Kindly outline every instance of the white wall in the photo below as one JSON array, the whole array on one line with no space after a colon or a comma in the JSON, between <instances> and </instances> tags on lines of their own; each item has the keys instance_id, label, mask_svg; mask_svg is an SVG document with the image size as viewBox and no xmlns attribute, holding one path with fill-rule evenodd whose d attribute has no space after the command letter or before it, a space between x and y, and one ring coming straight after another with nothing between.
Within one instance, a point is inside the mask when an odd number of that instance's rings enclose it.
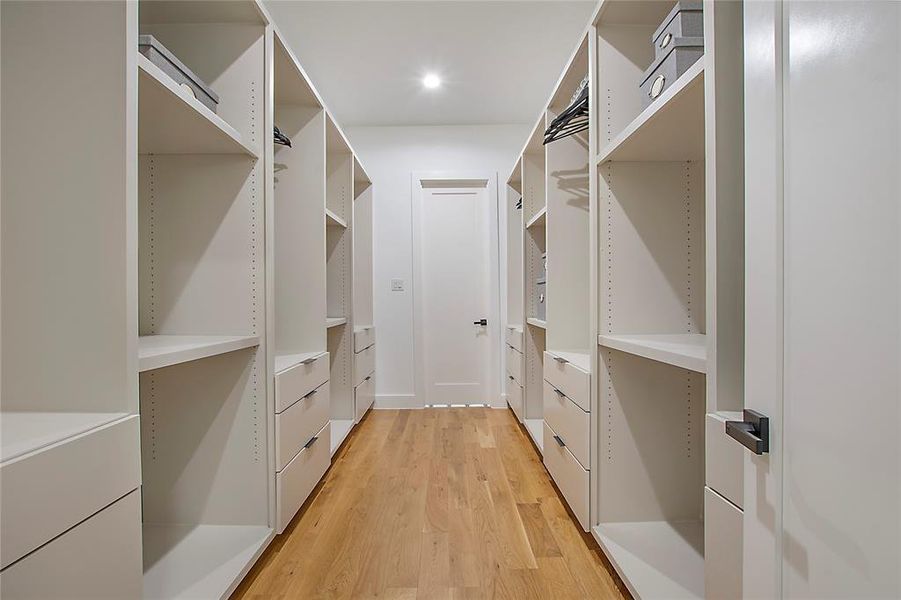
<instances>
[{"instance_id":1,"label":"white wall","mask_svg":"<svg viewBox=\"0 0 901 600\"><path fill-rule=\"evenodd\" d=\"M374 184L374 318L377 334L377 407L401 407L414 405L414 367L412 269L412 217L411 174L416 171L489 171L498 173L498 190L503 202L506 197L506 181L515 159L529 133L530 125L479 125L471 126L361 127L347 128L347 134ZM405 292L390 292L390 279L404 279ZM503 221L506 211L500 210L501 252L503 258L506 227ZM501 281L506 282L506 273L501 270ZM501 307L507 304L502 297Z\"/></svg>"}]
</instances>

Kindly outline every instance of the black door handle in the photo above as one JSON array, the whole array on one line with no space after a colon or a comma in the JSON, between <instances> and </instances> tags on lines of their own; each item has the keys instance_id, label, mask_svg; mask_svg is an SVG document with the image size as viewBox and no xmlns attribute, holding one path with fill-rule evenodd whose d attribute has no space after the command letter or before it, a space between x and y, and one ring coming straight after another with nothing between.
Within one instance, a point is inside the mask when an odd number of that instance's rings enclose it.
<instances>
[{"instance_id":1,"label":"black door handle","mask_svg":"<svg viewBox=\"0 0 901 600\"><path fill-rule=\"evenodd\" d=\"M488 322L486 318L481 319L473 322L474 325L485 326L487 326Z\"/></svg>"},{"instance_id":2,"label":"black door handle","mask_svg":"<svg viewBox=\"0 0 901 600\"><path fill-rule=\"evenodd\" d=\"M749 409L744 409L742 421L725 421L725 433L733 438L759 456L769 452L769 428L768 417Z\"/></svg>"}]
</instances>

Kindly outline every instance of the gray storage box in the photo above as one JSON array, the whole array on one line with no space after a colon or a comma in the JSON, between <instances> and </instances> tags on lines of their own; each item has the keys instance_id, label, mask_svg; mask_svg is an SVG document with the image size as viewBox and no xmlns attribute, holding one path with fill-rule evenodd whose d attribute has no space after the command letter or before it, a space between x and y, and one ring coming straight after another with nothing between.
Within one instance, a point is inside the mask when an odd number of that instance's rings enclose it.
<instances>
[{"instance_id":1,"label":"gray storage box","mask_svg":"<svg viewBox=\"0 0 901 600\"><path fill-rule=\"evenodd\" d=\"M642 93L643 107L646 108L667 89L704 54L703 38L694 37L690 38L674 38L670 46L670 51L657 59L644 73L644 78L640 86Z\"/></svg>"},{"instance_id":2,"label":"gray storage box","mask_svg":"<svg viewBox=\"0 0 901 600\"><path fill-rule=\"evenodd\" d=\"M152 35L139 35L139 52L151 62L158 67L177 84L190 90L195 98L215 113L220 97L189 69Z\"/></svg>"},{"instance_id":3,"label":"gray storage box","mask_svg":"<svg viewBox=\"0 0 901 600\"><path fill-rule=\"evenodd\" d=\"M678 2L654 33L651 39L655 49L655 59L668 54L675 38L703 37L703 5L699 2Z\"/></svg>"},{"instance_id":4,"label":"gray storage box","mask_svg":"<svg viewBox=\"0 0 901 600\"><path fill-rule=\"evenodd\" d=\"M536 317L542 320L546 320L547 299L546 294L546 278L541 278L536 280L536 294L537 312Z\"/></svg>"}]
</instances>

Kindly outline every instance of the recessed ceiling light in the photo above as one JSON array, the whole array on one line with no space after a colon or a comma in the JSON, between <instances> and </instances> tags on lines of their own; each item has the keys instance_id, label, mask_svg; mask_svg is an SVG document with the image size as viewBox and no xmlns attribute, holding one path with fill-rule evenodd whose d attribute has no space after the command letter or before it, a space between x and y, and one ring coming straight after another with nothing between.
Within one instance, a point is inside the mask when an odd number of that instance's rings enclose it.
<instances>
[{"instance_id":1,"label":"recessed ceiling light","mask_svg":"<svg viewBox=\"0 0 901 600\"><path fill-rule=\"evenodd\" d=\"M441 79L436 74L430 73L425 76L422 81L424 87L428 89L434 89L440 87L441 83Z\"/></svg>"}]
</instances>

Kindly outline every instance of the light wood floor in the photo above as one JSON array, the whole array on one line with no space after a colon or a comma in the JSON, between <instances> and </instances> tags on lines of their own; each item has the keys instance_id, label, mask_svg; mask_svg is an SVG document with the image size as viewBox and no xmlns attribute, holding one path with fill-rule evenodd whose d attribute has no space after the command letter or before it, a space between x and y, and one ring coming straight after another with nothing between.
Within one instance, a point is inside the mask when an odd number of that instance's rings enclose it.
<instances>
[{"instance_id":1,"label":"light wood floor","mask_svg":"<svg viewBox=\"0 0 901 600\"><path fill-rule=\"evenodd\" d=\"M563 506L534 448L509 411L477 408L443 409L408 411L373 411L349 438L326 477L284 535L278 537L237 591L234 598L509 598L521 599L622 598L593 542L577 526Z\"/></svg>"}]
</instances>

